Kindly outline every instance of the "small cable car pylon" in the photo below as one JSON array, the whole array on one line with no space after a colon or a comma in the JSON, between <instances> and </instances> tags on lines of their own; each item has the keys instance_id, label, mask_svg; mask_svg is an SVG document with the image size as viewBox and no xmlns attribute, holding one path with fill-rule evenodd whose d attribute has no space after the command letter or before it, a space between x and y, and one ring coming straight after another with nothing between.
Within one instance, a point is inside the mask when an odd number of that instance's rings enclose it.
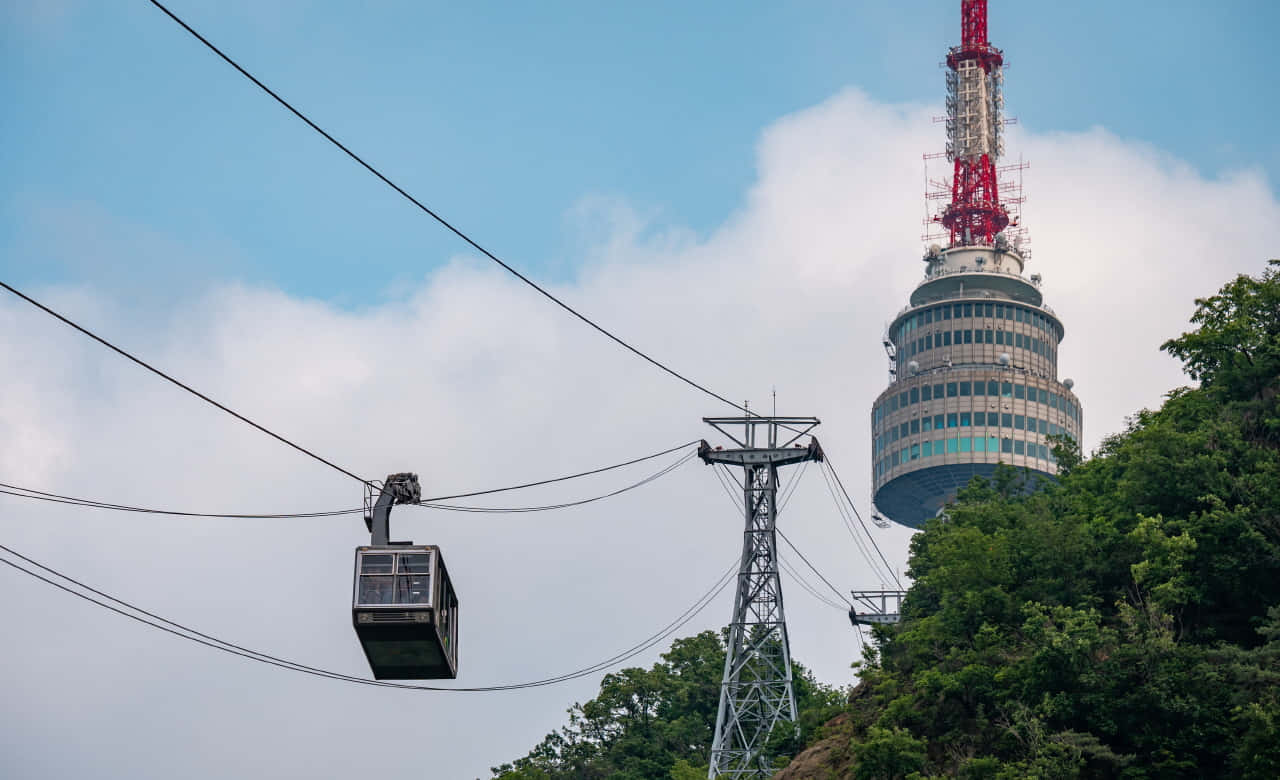
<instances>
[{"instance_id":1,"label":"small cable car pylon","mask_svg":"<svg viewBox=\"0 0 1280 780\"><path fill-rule=\"evenodd\" d=\"M457 675L458 601L438 546L390 541L390 510L396 504L419 504L422 492L416 473L389 474L375 501L371 488L366 491L366 525L371 535L371 545L356 548L352 622L375 679L455 679Z\"/></svg>"},{"instance_id":2,"label":"small cable car pylon","mask_svg":"<svg viewBox=\"0 0 1280 780\"><path fill-rule=\"evenodd\" d=\"M763 748L775 727L784 722L792 729L797 716L788 639L779 574L779 561L776 538L778 467L814 460L823 461L823 451L813 436L806 447L796 442L820 423L816 417L746 417L703 419L735 443L737 449L713 448L704 440L697 453L705 463L734 465L743 467L745 529L734 606L709 767L708 777L770 778L775 773ZM780 428L796 434L779 443Z\"/></svg>"}]
</instances>

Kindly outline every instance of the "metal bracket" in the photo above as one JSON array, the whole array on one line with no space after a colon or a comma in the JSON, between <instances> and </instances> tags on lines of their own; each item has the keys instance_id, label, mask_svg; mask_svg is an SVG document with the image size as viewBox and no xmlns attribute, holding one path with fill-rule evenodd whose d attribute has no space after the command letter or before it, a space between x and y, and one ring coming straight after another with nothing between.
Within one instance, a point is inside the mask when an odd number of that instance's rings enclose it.
<instances>
[{"instance_id":1,"label":"metal bracket","mask_svg":"<svg viewBox=\"0 0 1280 780\"><path fill-rule=\"evenodd\" d=\"M853 603L849 612L851 623L855 626L860 624L869 625L885 625L898 623L901 619L901 606L906 590L870 590L868 591L852 591Z\"/></svg>"},{"instance_id":2,"label":"metal bracket","mask_svg":"<svg viewBox=\"0 0 1280 780\"><path fill-rule=\"evenodd\" d=\"M375 502L372 494L373 486L370 482L366 484L365 506L365 523L371 534L371 545L376 547L389 545L389 519L391 507L396 504L415 504L421 501L421 488L417 474L407 472L388 475L381 487Z\"/></svg>"}]
</instances>

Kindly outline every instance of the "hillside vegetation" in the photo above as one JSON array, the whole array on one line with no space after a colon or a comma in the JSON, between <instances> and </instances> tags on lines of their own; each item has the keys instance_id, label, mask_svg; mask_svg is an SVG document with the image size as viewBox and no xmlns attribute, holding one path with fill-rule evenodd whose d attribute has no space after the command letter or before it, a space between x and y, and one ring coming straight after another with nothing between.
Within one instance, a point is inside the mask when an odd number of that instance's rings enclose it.
<instances>
[{"instance_id":1,"label":"hillside vegetation","mask_svg":"<svg viewBox=\"0 0 1280 780\"><path fill-rule=\"evenodd\" d=\"M700 780L706 777L726 650L720 635L707 630L695 636L675 641L670 651L650 669L630 668L605 676L598 697L569 709L569 724L551 733L525 757L491 770L500 780L592 780L596 778ZM799 713L799 733L774 735L770 748L770 755L789 756L816 737L820 726L841 711L847 695L818 683L797 663L793 662L794 685Z\"/></svg>"},{"instance_id":2,"label":"hillside vegetation","mask_svg":"<svg viewBox=\"0 0 1280 780\"><path fill-rule=\"evenodd\" d=\"M1019 473L1005 468L990 482L975 481L948 511L912 540L911 574L914 584L904 604L904 622L879 633L879 653L869 654L846 720L810 755L802 755L782 777L1153 778L1201 777L1280 778L1280 399L1280 267L1274 262L1261 278L1240 277L1198 304L1194 330L1163 345L1201 386L1172 391L1159 411L1142 411L1085 463L1060 445L1058 452L1067 472L1060 481L1026 493Z\"/></svg>"},{"instance_id":3,"label":"hillside vegetation","mask_svg":"<svg viewBox=\"0 0 1280 780\"><path fill-rule=\"evenodd\" d=\"M973 483L911 542L911 589L899 625L876 628L877 642L860 662L861 682L848 695L820 685L804 674L796 681L802 714L799 734L775 734L770 748L781 764L796 756L777 778L1174 778L1280 778L1280 264L1275 260L1260 278L1241 276L1198 304L1194 330L1164 344L1200 386L1171 391L1161 409L1141 412L1086 461L1064 439L1055 449L1064 472L1057 483L1034 482L1010 467ZM724 650L718 635L708 632L680 641L651 670L627 669L605 678L599 697L570 709L570 721L526 756L493 772L505 780L614 777L689 780L705 776Z\"/></svg>"}]
</instances>

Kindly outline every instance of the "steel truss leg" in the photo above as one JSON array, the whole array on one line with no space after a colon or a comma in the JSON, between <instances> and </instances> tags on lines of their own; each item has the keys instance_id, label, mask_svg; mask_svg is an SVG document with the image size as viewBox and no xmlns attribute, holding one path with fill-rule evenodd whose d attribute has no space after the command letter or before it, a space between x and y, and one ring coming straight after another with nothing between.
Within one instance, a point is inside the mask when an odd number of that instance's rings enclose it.
<instances>
[{"instance_id":1,"label":"steel truss leg","mask_svg":"<svg viewBox=\"0 0 1280 780\"><path fill-rule=\"evenodd\" d=\"M796 709L787 631L777 564L776 523L777 466L769 465L744 465L744 497L746 526L732 621L730 625L727 652L708 777L734 777L767 778L775 774L763 749L774 728L795 728Z\"/></svg>"}]
</instances>

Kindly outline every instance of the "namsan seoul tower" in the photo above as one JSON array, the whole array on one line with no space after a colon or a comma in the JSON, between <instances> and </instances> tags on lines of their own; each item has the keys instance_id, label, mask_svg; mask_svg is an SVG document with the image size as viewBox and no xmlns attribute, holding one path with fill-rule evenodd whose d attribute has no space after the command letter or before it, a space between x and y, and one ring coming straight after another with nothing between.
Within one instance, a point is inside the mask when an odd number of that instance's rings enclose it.
<instances>
[{"instance_id":1,"label":"namsan seoul tower","mask_svg":"<svg viewBox=\"0 0 1280 780\"><path fill-rule=\"evenodd\" d=\"M1003 53L987 41L987 0L962 0L962 43L947 52L946 157L953 167L950 180L933 181L930 200L947 203L928 219L947 245L931 244L924 256L924 277L911 294L908 305L890 323L883 341L890 360L890 383L872 408L874 502L881 513L899 523L916 528L938 512L973 476L991 476L998 462L1050 476L1058 473L1048 436L1065 435L1079 442L1083 416L1070 379L1058 381L1058 350L1064 335L1063 323L1043 302L1040 275L1023 276L1029 254L1014 208L1022 202L1017 182L999 179L1026 166L997 166L1002 153ZM1019 195L1002 202L1000 189Z\"/></svg>"}]
</instances>

